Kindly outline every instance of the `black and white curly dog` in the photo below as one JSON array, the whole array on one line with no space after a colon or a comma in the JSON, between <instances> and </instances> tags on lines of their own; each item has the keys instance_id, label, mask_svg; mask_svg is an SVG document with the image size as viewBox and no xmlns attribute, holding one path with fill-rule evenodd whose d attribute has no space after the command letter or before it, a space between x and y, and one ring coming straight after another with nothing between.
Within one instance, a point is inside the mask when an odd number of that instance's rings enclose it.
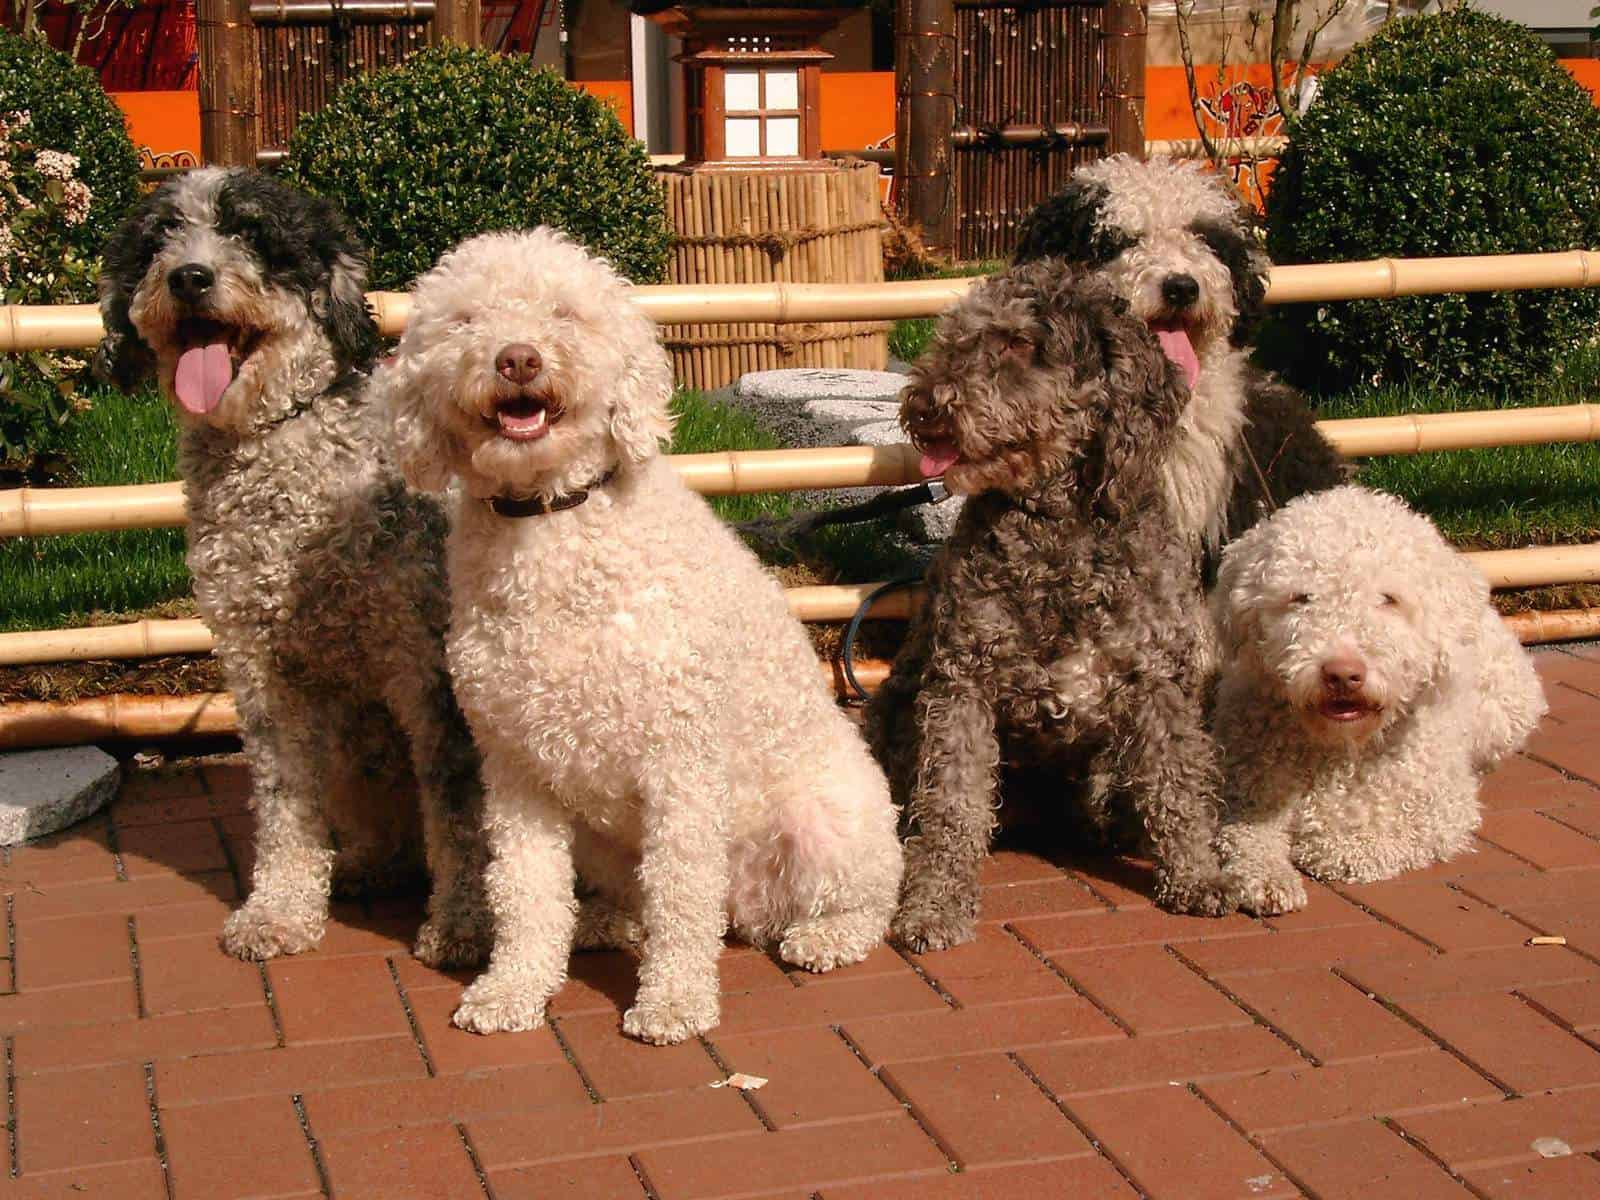
<instances>
[{"instance_id":1,"label":"black and white curly dog","mask_svg":"<svg viewBox=\"0 0 1600 1200\"><path fill-rule=\"evenodd\" d=\"M1189 162L1115 155L1078 169L1067 187L1038 206L1025 221L1012 260L1019 264L1053 256L1103 276L1157 336L1165 352L1181 368L1191 393L1165 468L1165 485L1181 530L1198 538L1209 568L1223 544L1295 496L1344 484L1348 473L1336 451L1320 436L1303 396L1249 361L1248 352L1263 316L1269 263L1255 233L1255 219L1225 178Z\"/></svg>"},{"instance_id":2,"label":"black and white curly dog","mask_svg":"<svg viewBox=\"0 0 1600 1200\"><path fill-rule=\"evenodd\" d=\"M429 964L468 964L484 957L490 930L482 896L481 797L476 750L455 703L442 652L448 605L442 512L433 501L408 491L389 456L385 421L366 401L367 375L380 342L364 297L365 255L335 207L254 172L204 169L166 183L138 206L107 244L101 283L101 372L127 388L153 374L181 419L180 463L189 515L188 559L200 612L211 629L239 712L258 825L251 895L223 926L224 949L249 960L308 950L323 937L332 883L382 889L415 868L421 842L434 882L415 953Z\"/></svg>"},{"instance_id":3,"label":"black and white curly dog","mask_svg":"<svg viewBox=\"0 0 1600 1200\"><path fill-rule=\"evenodd\" d=\"M886 682L868 708L868 734L908 820L907 868L893 936L913 950L946 948L974 937L981 865L994 827L1001 776L1032 775L1057 801L1061 816L1119 842L1133 830L1156 864L1158 902L1175 910L1216 915L1237 903L1212 846L1219 819L1217 758L1202 715L1204 603L1192 551L1177 529L1162 475L1189 398L1179 370L1104 277L1048 259L1013 268L981 283L940 318L932 346L912 370L900 416L930 475L941 472L953 492L969 497L954 531L930 567L927 597Z\"/></svg>"}]
</instances>

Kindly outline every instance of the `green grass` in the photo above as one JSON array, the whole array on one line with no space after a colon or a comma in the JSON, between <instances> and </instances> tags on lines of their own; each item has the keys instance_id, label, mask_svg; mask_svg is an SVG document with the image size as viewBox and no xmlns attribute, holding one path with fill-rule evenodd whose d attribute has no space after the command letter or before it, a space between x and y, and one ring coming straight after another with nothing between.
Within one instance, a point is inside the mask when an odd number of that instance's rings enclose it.
<instances>
[{"instance_id":1,"label":"green grass","mask_svg":"<svg viewBox=\"0 0 1600 1200\"><path fill-rule=\"evenodd\" d=\"M0 540L0 631L78 626L106 613L135 613L189 595L189 576L183 560L184 541L181 529L67 535ZM169 481L175 477L175 427L168 406L152 392L130 397L108 389L87 392L94 407L67 422L64 449L74 486L92 486Z\"/></svg>"},{"instance_id":2,"label":"green grass","mask_svg":"<svg viewBox=\"0 0 1600 1200\"><path fill-rule=\"evenodd\" d=\"M1493 548L1600 540L1600 443L1559 443L1378 457L1362 461L1358 480L1368 486L1398 495L1431 517L1454 543L1473 548ZM1515 396L1476 394L1459 389L1402 387L1368 388L1320 403L1317 415L1328 419L1566 404L1589 400L1600 383L1600 348L1590 347L1573 354L1560 375L1535 392Z\"/></svg>"}]
</instances>

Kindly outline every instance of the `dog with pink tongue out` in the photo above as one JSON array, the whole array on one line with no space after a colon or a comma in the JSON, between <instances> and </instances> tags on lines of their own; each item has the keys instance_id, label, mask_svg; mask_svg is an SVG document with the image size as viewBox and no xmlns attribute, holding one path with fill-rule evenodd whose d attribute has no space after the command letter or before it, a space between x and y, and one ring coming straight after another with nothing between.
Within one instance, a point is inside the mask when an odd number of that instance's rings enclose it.
<instances>
[{"instance_id":1,"label":"dog with pink tongue out","mask_svg":"<svg viewBox=\"0 0 1600 1200\"><path fill-rule=\"evenodd\" d=\"M164 184L135 208L105 247L100 306L106 332L96 359L100 373L128 389L153 375L178 410L193 589L237 703L257 825L250 898L225 922L221 945L234 956L257 960L313 949L324 935L331 890L383 892L413 880L424 865L433 878L429 914L414 943L417 957L434 966L470 966L485 957L491 932L483 891L482 793L477 752L456 703L443 658L448 613L443 514L436 502L408 490L390 458L387 420L367 401L367 373L378 347L378 331L364 300L364 253L335 207L256 172L205 168Z\"/></svg>"},{"instance_id":2,"label":"dog with pink tongue out","mask_svg":"<svg viewBox=\"0 0 1600 1200\"><path fill-rule=\"evenodd\" d=\"M1193 552L1165 497L1163 476L1189 397L1180 368L1104 279L1050 259L1014 268L981 282L940 318L931 346L913 367L901 403L901 419L926 475L938 475L967 503L927 573L927 595L887 679L868 704L866 732L906 818L906 875L891 934L915 952L948 948L976 937L982 864L1003 798L1007 813L1031 807L1059 831L1074 831L1107 848L1142 850L1154 861L1154 899L1175 911L1217 916L1234 908L1242 889L1223 869L1213 846L1220 808L1218 759L1203 720L1205 609Z\"/></svg>"}]
</instances>

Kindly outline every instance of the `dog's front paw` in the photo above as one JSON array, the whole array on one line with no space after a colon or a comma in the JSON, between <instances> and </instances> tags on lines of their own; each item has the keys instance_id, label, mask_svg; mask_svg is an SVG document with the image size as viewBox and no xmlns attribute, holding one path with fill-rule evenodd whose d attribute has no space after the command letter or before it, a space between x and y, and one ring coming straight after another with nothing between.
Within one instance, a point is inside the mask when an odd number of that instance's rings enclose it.
<instances>
[{"instance_id":1,"label":"dog's front paw","mask_svg":"<svg viewBox=\"0 0 1600 1200\"><path fill-rule=\"evenodd\" d=\"M1155 892L1156 903L1169 911L1182 914L1213 917L1226 915L1238 909L1238 899L1221 875L1183 875L1163 873L1158 875Z\"/></svg>"},{"instance_id":2,"label":"dog's front paw","mask_svg":"<svg viewBox=\"0 0 1600 1200\"><path fill-rule=\"evenodd\" d=\"M1235 884L1234 889L1239 909L1260 917L1278 915L1294 911L1307 906L1308 899L1302 876L1286 865L1282 868L1268 871L1258 878L1242 879Z\"/></svg>"},{"instance_id":3,"label":"dog's front paw","mask_svg":"<svg viewBox=\"0 0 1600 1200\"><path fill-rule=\"evenodd\" d=\"M628 1035L656 1045L672 1045L707 1032L716 1026L720 1017L718 995L714 992L692 995L647 995L642 993L635 1004L622 1017L622 1029Z\"/></svg>"},{"instance_id":4,"label":"dog's front paw","mask_svg":"<svg viewBox=\"0 0 1600 1200\"><path fill-rule=\"evenodd\" d=\"M221 946L229 954L248 961L263 961L282 955L298 954L314 948L324 935L324 919L277 908L265 902L251 901L232 913L225 921L220 937Z\"/></svg>"},{"instance_id":5,"label":"dog's front paw","mask_svg":"<svg viewBox=\"0 0 1600 1200\"><path fill-rule=\"evenodd\" d=\"M544 1003L535 998L535 992L525 983L510 977L485 974L477 979L463 992L461 1000L452 1017L452 1023L463 1030L481 1034L530 1031L544 1024Z\"/></svg>"},{"instance_id":6,"label":"dog's front paw","mask_svg":"<svg viewBox=\"0 0 1600 1200\"><path fill-rule=\"evenodd\" d=\"M492 945L492 935L485 922L477 921L466 915L430 917L419 929L412 955L426 965L438 969L446 969L475 966L487 961Z\"/></svg>"},{"instance_id":7,"label":"dog's front paw","mask_svg":"<svg viewBox=\"0 0 1600 1200\"><path fill-rule=\"evenodd\" d=\"M973 914L929 906L902 906L891 924L890 936L894 942L916 953L947 949L974 940L976 936L976 920Z\"/></svg>"}]
</instances>

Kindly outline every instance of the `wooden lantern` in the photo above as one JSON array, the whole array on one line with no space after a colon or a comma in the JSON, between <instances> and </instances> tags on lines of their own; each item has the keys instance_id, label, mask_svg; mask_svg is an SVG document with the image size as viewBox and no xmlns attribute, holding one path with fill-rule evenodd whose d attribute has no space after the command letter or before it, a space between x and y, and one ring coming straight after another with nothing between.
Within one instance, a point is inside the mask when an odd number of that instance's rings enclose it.
<instances>
[{"instance_id":1,"label":"wooden lantern","mask_svg":"<svg viewBox=\"0 0 1600 1200\"><path fill-rule=\"evenodd\" d=\"M821 160L819 105L821 64L834 56L820 47L820 38L848 15L853 5L795 7L700 7L685 3L651 12L651 18L684 44L678 59L683 65L686 89L686 165L696 167L777 169Z\"/></svg>"}]
</instances>

